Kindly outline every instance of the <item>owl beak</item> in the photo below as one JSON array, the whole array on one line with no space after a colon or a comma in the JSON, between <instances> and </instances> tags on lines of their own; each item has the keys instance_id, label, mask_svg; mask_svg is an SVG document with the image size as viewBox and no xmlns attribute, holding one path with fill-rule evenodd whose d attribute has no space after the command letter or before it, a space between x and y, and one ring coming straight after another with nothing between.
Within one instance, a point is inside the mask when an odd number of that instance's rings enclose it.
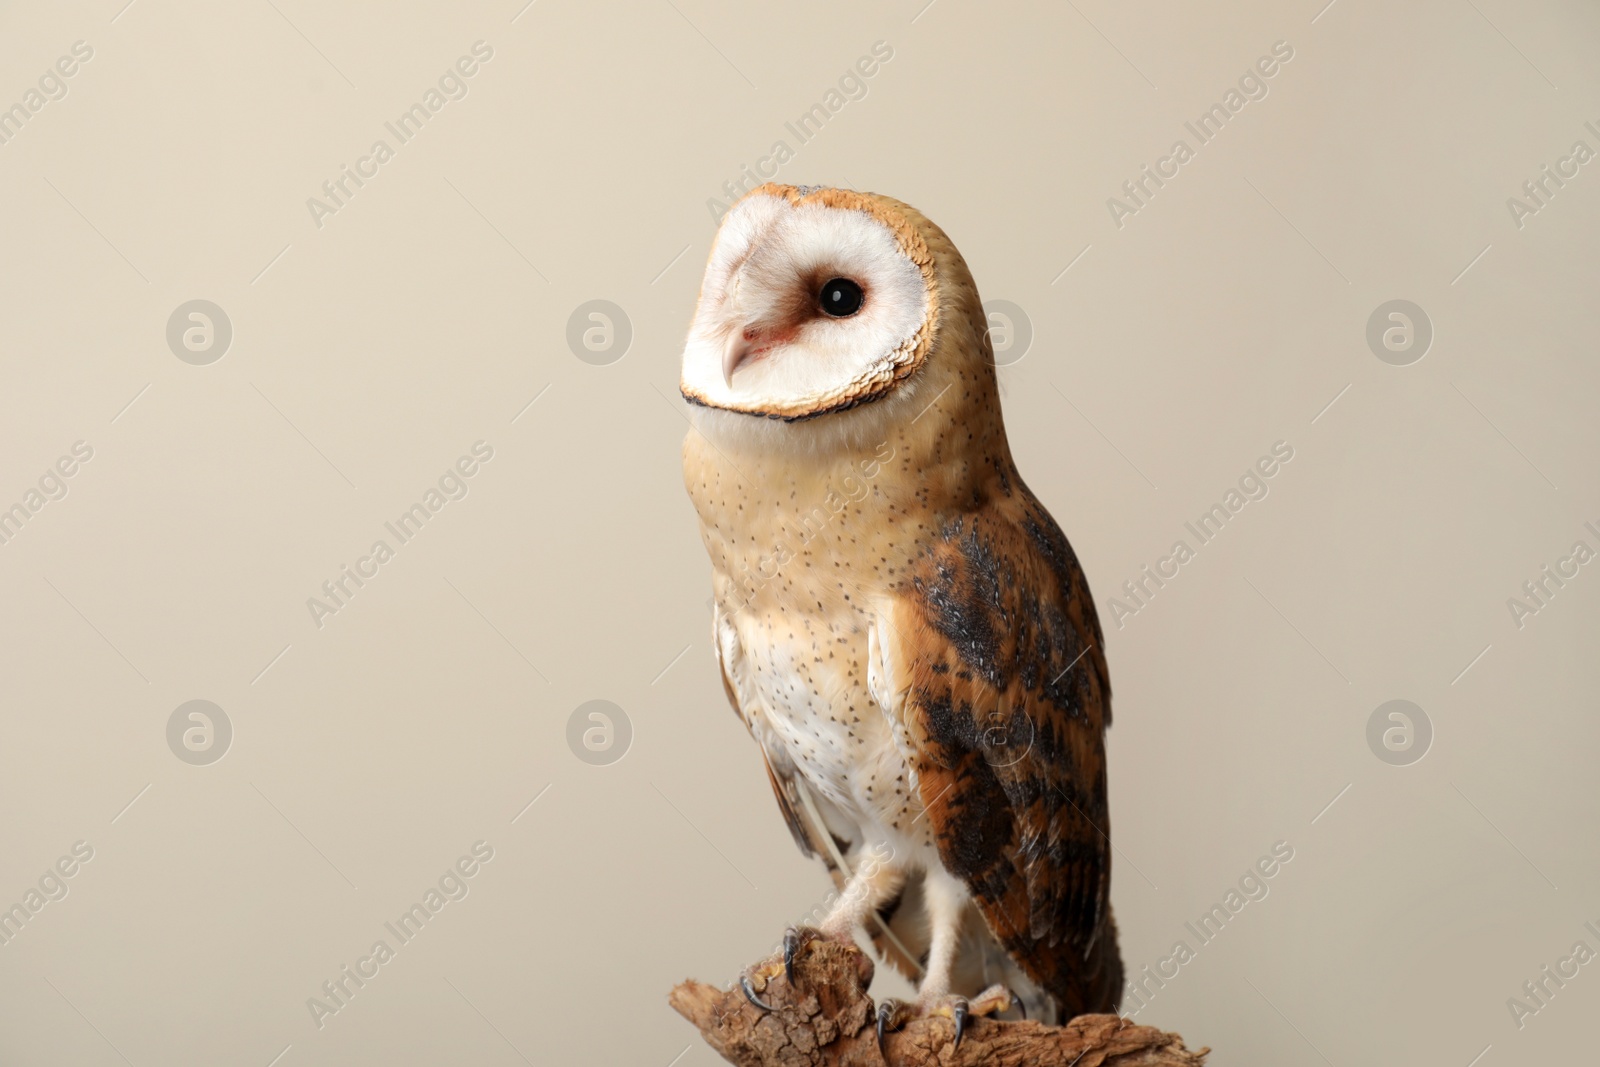
<instances>
[{"instance_id":1,"label":"owl beak","mask_svg":"<svg viewBox=\"0 0 1600 1067\"><path fill-rule=\"evenodd\" d=\"M751 336L755 331L748 329L741 329L730 335L723 354L722 369L726 386L731 388L734 373L752 354L756 347Z\"/></svg>"}]
</instances>

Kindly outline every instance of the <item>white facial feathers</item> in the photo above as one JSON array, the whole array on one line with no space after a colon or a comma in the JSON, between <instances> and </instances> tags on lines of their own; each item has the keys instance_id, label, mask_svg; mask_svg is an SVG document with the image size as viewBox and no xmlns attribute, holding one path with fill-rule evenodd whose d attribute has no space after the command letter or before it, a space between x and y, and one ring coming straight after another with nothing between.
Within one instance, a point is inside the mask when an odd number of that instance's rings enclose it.
<instances>
[{"instance_id":1,"label":"white facial feathers","mask_svg":"<svg viewBox=\"0 0 1600 1067\"><path fill-rule=\"evenodd\" d=\"M758 194L741 201L725 218L713 248L683 358L683 391L698 403L745 413L793 418L822 413L880 393L896 366L906 363L930 309L927 281L884 223L867 212ZM857 284L864 295L859 311L837 318L824 311L818 296L829 281L841 278Z\"/></svg>"}]
</instances>

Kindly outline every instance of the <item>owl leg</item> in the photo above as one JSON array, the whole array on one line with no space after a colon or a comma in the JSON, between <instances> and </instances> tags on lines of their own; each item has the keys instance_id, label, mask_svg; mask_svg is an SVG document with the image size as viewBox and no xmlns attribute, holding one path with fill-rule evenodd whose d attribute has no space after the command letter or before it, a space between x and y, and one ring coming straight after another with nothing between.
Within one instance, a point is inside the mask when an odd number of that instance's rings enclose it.
<instances>
[{"instance_id":1,"label":"owl leg","mask_svg":"<svg viewBox=\"0 0 1600 1067\"><path fill-rule=\"evenodd\" d=\"M930 929L930 944L924 977L920 985L916 1010L918 1014L950 1017L954 1026L953 1046L958 1048L971 1018L998 1014L1022 1003L1010 990L997 984L972 999L952 993L952 976L963 923L970 896L964 884L942 871L929 870L926 875L924 890ZM878 1027L880 1045L885 1026L897 1021L898 1008L880 1005Z\"/></svg>"},{"instance_id":2,"label":"owl leg","mask_svg":"<svg viewBox=\"0 0 1600 1067\"><path fill-rule=\"evenodd\" d=\"M820 925L822 936L835 940L849 940L872 912L893 898L903 885L906 875L905 871L875 856L870 856L860 862Z\"/></svg>"},{"instance_id":3,"label":"owl leg","mask_svg":"<svg viewBox=\"0 0 1600 1067\"><path fill-rule=\"evenodd\" d=\"M781 973L793 985L795 959L809 941L819 937L831 940L852 941L856 927L863 925L868 915L893 897L904 883L905 873L872 854L862 860L829 910L818 929L791 927L785 932L780 965L774 962L757 965L742 974L739 983L741 990L752 1005L764 1011L772 1011L772 1006L760 997L768 982Z\"/></svg>"},{"instance_id":4,"label":"owl leg","mask_svg":"<svg viewBox=\"0 0 1600 1067\"><path fill-rule=\"evenodd\" d=\"M964 885L943 871L929 870L925 880L925 897L930 929L930 944L924 978L919 987L919 1001L925 1006L948 995L963 918L969 894Z\"/></svg>"}]
</instances>

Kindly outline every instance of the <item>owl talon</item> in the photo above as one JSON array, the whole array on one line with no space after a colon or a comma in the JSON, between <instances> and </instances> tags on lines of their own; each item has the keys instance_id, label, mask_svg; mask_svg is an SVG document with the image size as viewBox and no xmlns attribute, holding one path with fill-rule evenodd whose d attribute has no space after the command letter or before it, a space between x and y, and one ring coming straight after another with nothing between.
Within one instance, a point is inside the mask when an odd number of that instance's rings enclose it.
<instances>
[{"instance_id":1,"label":"owl talon","mask_svg":"<svg viewBox=\"0 0 1600 1067\"><path fill-rule=\"evenodd\" d=\"M749 975L745 974L740 976L739 985L744 995L751 1004L764 1011L769 1012L774 1010L773 1006L762 1000L756 993Z\"/></svg>"},{"instance_id":2,"label":"owl talon","mask_svg":"<svg viewBox=\"0 0 1600 1067\"><path fill-rule=\"evenodd\" d=\"M969 1004L963 997L956 1000L952 1008L952 1015L954 1026L954 1038L952 1049L959 1049L966 1027L969 1011Z\"/></svg>"},{"instance_id":3,"label":"owl talon","mask_svg":"<svg viewBox=\"0 0 1600 1067\"><path fill-rule=\"evenodd\" d=\"M783 944L783 962L785 978L792 985L794 981L794 960L796 952L800 944L800 934L794 927L790 927L785 932Z\"/></svg>"},{"instance_id":4,"label":"owl talon","mask_svg":"<svg viewBox=\"0 0 1600 1067\"><path fill-rule=\"evenodd\" d=\"M809 941L823 936L819 931L806 927L791 926L785 932L783 942L783 965L785 978L792 986L795 982L794 965L797 954Z\"/></svg>"},{"instance_id":5,"label":"owl talon","mask_svg":"<svg viewBox=\"0 0 1600 1067\"><path fill-rule=\"evenodd\" d=\"M880 1053L884 1048L884 1040L886 1029L901 1008L900 1003L892 999L885 999L879 1003L876 1015L876 1035Z\"/></svg>"},{"instance_id":6,"label":"owl talon","mask_svg":"<svg viewBox=\"0 0 1600 1067\"><path fill-rule=\"evenodd\" d=\"M929 996L919 1000L918 1013L924 1017L943 1016L951 1019L953 1026L952 1051L960 1048L966 1034L976 1019L987 1017L993 1018L1014 1007L1021 1007L1021 1002L1014 992L1001 985L994 985L971 999L958 995L943 995Z\"/></svg>"}]
</instances>

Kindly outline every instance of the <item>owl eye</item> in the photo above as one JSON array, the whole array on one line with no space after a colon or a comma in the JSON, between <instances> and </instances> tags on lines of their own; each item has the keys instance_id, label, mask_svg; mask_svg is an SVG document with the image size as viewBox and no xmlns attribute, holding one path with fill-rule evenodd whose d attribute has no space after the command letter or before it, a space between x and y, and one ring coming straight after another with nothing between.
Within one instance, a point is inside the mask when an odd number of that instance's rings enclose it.
<instances>
[{"instance_id":1,"label":"owl eye","mask_svg":"<svg viewBox=\"0 0 1600 1067\"><path fill-rule=\"evenodd\" d=\"M846 278L834 278L824 284L819 294L819 301L824 312L833 317L847 317L856 313L862 306L864 299L863 289L856 283Z\"/></svg>"}]
</instances>

